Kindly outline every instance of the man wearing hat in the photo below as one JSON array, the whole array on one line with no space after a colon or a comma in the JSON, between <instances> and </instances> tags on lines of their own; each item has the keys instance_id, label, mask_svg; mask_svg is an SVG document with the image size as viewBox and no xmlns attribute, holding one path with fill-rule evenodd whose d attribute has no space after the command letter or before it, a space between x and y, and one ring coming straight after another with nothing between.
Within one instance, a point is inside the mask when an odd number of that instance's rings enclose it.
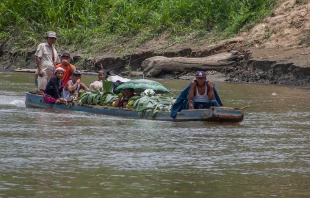
<instances>
[{"instance_id":1,"label":"man wearing hat","mask_svg":"<svg viewBox=\"0 0 310 198\"><path fill-rule=\"evenodd\" d=\"M55 32L50 31L48 32L47 33L46 38L47 42L39 44L38 46L35 54L36 58L37 69L35 77L36 78L38 79L38 90L40 91L44 91L48 81L53 77L56 64L60 62L58 57L58 53L53 45L57 39L56 34Z\"/></svg>"},{"instance_id":2,"label":"man wearing hat","mask_svg":"<svg viewBox=\"0 0 310 198\"><path fill-rule=\"evenodd\" d=\"M65 52L64 52L61 57L61 63L56 66L56 70L58 68L63 68L65 70L63 78L63 87L65 86L70 79L70 78L72 75L75 70L76 72L76 67L74 65L70 64L70 62L71 58L69 53Z\"/></svg>"},{"instance_id":3,"label":"man wearing hat","mask_svg":"<svg viewBox=\"0 0 310 198\"><path fill-rule=\"evenodd\" d=\"M182 91L180 95L175 102L172 107L171 112L171 117L174 118L176 117L177 113L183 109L200 109L209 108L212 106L223 106L218 94L218 93L213 82L206 79L206 73L202 71L198 71L196 74L196 79L191 82L186 89Z\"/></svg>"}]
</instances>

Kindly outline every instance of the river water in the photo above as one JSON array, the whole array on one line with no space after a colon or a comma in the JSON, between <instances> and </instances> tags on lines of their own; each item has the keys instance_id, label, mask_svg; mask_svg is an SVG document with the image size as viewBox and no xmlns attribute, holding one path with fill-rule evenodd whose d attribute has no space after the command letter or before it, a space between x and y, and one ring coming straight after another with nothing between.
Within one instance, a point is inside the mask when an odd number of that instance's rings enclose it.
<instances>
[{"instance_id":1,"label":"river water","mask_svg":"<svg viewBox=\"0 0 310 198\"><path fill-rule=\"evenodd\" d=\"M123 197L179 198L190 197L228 197L232 198L247 197L310 197L310 88L273 85L238 84L215 82L224 106L239 107L250 105L245 111L245 120L239 123L167 122L160 121L127 119L86 113L24 108L25 93L30 90L34 90L33 74L25 73L0 73L0 197L20 198L27 197L104 197L108 198ZM163 84L176 96L190 82L171 80L158 80ZM97 78L94 76L83 76L83 81L87 84Z\"/></svg>"}]
</instances>

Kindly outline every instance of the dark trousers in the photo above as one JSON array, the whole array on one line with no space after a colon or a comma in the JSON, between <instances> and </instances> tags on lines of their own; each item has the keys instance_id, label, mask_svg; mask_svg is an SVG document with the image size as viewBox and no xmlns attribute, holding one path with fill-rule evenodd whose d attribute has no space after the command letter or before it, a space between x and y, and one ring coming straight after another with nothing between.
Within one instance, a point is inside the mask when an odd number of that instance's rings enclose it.
<instances>
[{"instance_id":1,"label":"dark trousers","mask_svg":"<svg viewBox=\"0 0 310 198\"><path fill-rule=\"evenodd\" d=\"M191 100L187 102L192 102L194 105L194 109L206 109L211 107L212 106L220 106L216 100L212 100L209 102L196 102L192 100Z\"/></svg>"}]
</instances>

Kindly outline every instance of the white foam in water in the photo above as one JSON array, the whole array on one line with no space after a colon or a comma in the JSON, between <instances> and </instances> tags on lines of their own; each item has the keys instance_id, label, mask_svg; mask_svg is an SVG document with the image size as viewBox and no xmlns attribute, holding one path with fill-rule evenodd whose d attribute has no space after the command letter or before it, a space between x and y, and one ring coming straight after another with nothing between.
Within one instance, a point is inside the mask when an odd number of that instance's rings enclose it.
<instances>
[{"instance_id":1,"label":"white foam in water","mask_svg":"<svg viewBox=\"0 0 310 198\"><path fill-rule=\"evenodd\" d=\"M25 107L25 97L23 96L0 96L0 105L9 106Z\"/></svg>"},{"instance_id":2,"label":"white foam in water","mask_svg":"<svg viewBox=\"0 0 310 198\"><path fill-rule=\"evenodd\" d=\"M14 101L10 102L10 104L16 106L21 107L25 106L25 101L23 100L12 100Z\"/></svg>"}]
</instances>

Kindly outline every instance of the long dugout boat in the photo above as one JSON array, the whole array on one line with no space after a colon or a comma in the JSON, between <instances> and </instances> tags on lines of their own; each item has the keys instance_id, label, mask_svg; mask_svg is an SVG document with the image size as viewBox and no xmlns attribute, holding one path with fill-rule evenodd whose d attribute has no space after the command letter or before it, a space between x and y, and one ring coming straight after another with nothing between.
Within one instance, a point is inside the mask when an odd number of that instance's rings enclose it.
<instances>
[{"instance_id":1,"label":"long dugout boat","mask_svg":"<svg viewBox=\"0 0 310 198\"><path fill-rule=\"evenodd\" d=\"M219 122L240 122L243 120L244 116L242 109L239 109L227 107L212 107L209 109L203 109L185 110L179 111L175 119L170 117L170 112L164 111L159 111L153 119L152 114L145 114L142 118L137 111L129 109L116 107L110 107L95 105L81 105L75 104L71 105L59 104L48 104L43 101L42 95L35 94L28 92L26 96L25 104L27 108L34 108L55 109L66 110L79 111L106 115L137 119L161 120L162 121L196 121Z\"/></svg>"}]
</instances>

